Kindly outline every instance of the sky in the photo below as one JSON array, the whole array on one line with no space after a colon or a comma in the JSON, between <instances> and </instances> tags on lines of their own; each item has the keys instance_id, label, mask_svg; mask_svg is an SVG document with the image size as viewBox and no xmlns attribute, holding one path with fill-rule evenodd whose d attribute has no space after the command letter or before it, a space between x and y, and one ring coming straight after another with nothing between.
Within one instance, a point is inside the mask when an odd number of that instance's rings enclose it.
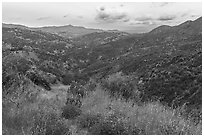
<instances>
[{"instance_id":1,"label":"sky","mask_svg":"<svg viewBox=\"0 0 204 137\"><path fill-rule=\"evenodd\" d=\"M172 2L161 2L157 3L153 2L130 2L98 3L100 2L94 3L87 2L83 3L81 2L75 3L71 2L67 3L63 2L55 3L51 2L41 3L43 2L37 3L20 3L8 2L10 3L2 2L2 22L16 24L20 24L32 27L51 26L71 25L76 26L81 26L89 28L97 28L107 30L111 30L116 29L122 31L127 31L133 33L140 33L147 32L158 26L163 25L168 25L172 26L177 25L184 22L188 20L194 20L202 16L202 4L198 2L193 3L187 2L174 3Z\"/></svg>"}]
</instances>

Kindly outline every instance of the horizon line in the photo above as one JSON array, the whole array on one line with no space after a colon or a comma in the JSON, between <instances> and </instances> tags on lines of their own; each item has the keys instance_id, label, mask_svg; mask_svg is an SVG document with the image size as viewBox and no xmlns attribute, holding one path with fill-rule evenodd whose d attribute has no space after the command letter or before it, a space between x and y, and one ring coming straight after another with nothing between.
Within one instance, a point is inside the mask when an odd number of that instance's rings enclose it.
<instances>
[{"instance_id":1,"label":"horizon line","mask_svg":"<svg viewBox=\"0 0 204 137\"><path fill-rule=\"evenodd\" d=\"M37 26L29 26L24 24L12 23L8 23L2 22L2 24L9 25L16 25L25 27L33 29L41 28L50 27L64 27L66 26L79 27L87 29L93 29L103 31L117 31L124 32L132 34L141 34L150 32L158 27L163 26L163 25L158 26L147 32L143 32L135 33L125 32L129 30L123 30L113 29L109 29L93 28L87 27L75 25L70 24L60 25L53 25ZM190 21L194 21L200 18L202 18L202 16L199 17L194 20L187 20L183 22L176 25L173 26L177 26L185 22ZM170 25L169 25L165 25L167 26L174 27ZM2 26L3 28L3 25Z\"/></svg>"}]
</instances>

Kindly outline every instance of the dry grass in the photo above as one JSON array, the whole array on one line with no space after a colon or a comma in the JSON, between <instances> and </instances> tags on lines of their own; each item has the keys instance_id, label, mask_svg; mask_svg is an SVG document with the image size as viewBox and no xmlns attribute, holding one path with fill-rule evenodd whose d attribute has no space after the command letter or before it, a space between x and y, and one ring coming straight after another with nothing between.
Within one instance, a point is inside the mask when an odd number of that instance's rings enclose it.
<instances>
[{"instance_id":1,"label":"dry grass","mask_svg":"<svg viewBox=\"0 0 204 137\"><path fill-rule=\"evenodd\" d=\"M3 134L17 135L30 134L28 135L35 134L42 134L40 135L49 134L70 134L69 127L68 123L67 125L66 123L67 121L62 118L61 117L62 110L60 109L63 107L66 100L66 96L63 95L63 91L62 90L57 92L56 94L52 92L45 91L44 89L34 86L31 83L19 96L15 96L15 101L19 103L14 103L9 100L4 99L2 112L3 118L2 120ZM21 88L17 89L15 90L17 91L21 89ZM13 95L8 97L13 98ZM57 93L59 94L57 97Z\"/></svg>"},{"instance_id":2,"label":"dry grass","mask_svg":"<svg viewBox=\"0 0 204 137\"><path fill-rule=\"evenodd\" d=\"M190 119L186 119L182 116L176 111L164 106L158 102L153 102L145 104L141 106L135 105L131 102L127 102L121 99L116 100L109 98L107 91L102 90L100 86L98 86L93 94L91 94L86 98L83 99L82 111L83 115L81 115L88 118L82 118L82 120L89 119L93 118L92 124L85 124L90 126L87 127L90 131L90 134L105 134L103 133L112 134L141 134L154 135L175 134L201 134L202 130L202 126L201 121L196 125ZM105 132L106 128L104 124L107 126L107 131L110 127L114 130ZM115 131L114 125L117 129L120 125L120 132ZM97 124L98 131L92 131L93 127L96 128ZM111 120L116 122L110 123ZM96 124L93 124L96 120ZM114 117L114 119L111 118Z\"/></svg>"},{"instance_id":3,"label":"dry grass","mask_svg":"<svg viewBox=\"0 0 204 137\"><path fill-rule=\"evenodd\" d=\"M160 102L150 102L142 105L134 104L130 100L127 102L123 99L110 98L109 91L105 91L98 83L95 90L90 91L88 95L81 99L82 105L80 109L80 114L72 119L66 119L62 118L62 109L65 105L66 99L65 95L66 89L55 88L53 92L49 92L33 87L29 87L30 92L25 93L29 95L20 94L27 99L18 98L22 104L18 107L11 102L7 101L3 102L3 134L12 134L17 135L28 134L43 135L50 134L48 135L72 134L76 135L85 134L103 134L107 135L114 134L124 134L153 135L186 134L201 135L202 131L202 125L200 120L196 125L191 119L191 117L185 118L179 113L181 110L174 110L168 107L163 106ZM32 96L27 93L32 93Z\"/></svg>"}]
</instances>

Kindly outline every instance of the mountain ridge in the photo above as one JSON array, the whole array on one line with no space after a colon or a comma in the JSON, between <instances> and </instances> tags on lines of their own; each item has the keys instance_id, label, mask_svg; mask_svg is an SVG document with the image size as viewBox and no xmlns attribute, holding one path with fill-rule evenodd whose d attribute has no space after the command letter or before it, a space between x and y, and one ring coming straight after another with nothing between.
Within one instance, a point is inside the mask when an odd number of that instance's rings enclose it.
<instances>
[{"instance_id":1,"label":"mountain ridge","mask_svg":"<svg viewBox=\"0 0 204 137\"><path fill-rule=\"evenodd\" d=\"M82 36L88 34L96 32L124 32L126 31L114 30L106 30L94 28L88 28L81 26L76 26L69 24L70 25L54 26L55 25L51 26L33 27L29 27L24 25L16 24L12 24L2 23L2 27L18 28L27 29L36 30L40 30L46 32L55 33L61 36L69 38L73 38ZM188 24L190 22L198 22L202 21L202 16L198 18L192 21L193 20L189 20L185 22L178 25L172 26L166 25L162 25L157 27L153 29L148 32L144 33L154 33L155 34L161 31L165 31L173 27L181 25L181 26L184 25ZM131 33L137 35L142 34L144 34L142 33ZM126 33L128 33L127 31Z\"/></svg>"},{"instance_id":2,"label":"mountain ridge","mask_svg":"<svg viewBox=\"0 0 204 137\"><path fill-rule=\"evenodd\" d=\"M26 29L14 28L2 28L2 38L3 56L2 60L3 64L3 84L5 88L10 87L13 79L17 79L19 74L24 76L31 80L34 84L39 85L47 90L50 90L49 84L50 85L58 83L62 83L66 85L70 85L74 82L85 83L93 78L98 82L105 80L110 76L119 73L128 76L130 81L135 83L137 89L141 94L141 100L145 102L157 99L160 102L173 108L185 105L191 110L193 108L198 109L202 108L202 34L202 17L194 21L188 21L176 26L168 27L164 29L158 28L162 31L157 31L157 33L148 33L140 35L132 35L118 39L118 35L105 32L104 36L102 32L95 35L95 33L88 34L83 36L88 38L83 39L85 44L90 40L97 40L98 46L95 42L92 46L83 44L79 45L72 40L51 33ZM126 89L120 84L116 91L122 90L126 92ZM116 36L117 40L112 39L112 36ZM101 37L101 41L96 39ZM103 43L105 39L108 43ZM110 35L111 38L109 42Z\"/></svg>"}]
</instances>

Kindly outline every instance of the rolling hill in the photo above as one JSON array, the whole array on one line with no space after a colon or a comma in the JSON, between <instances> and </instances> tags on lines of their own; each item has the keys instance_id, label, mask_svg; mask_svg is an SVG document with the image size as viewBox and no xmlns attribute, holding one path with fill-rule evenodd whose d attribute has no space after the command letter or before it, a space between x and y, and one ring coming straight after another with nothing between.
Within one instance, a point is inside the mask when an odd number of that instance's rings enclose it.
<instances>
[{"instance_id":1,"label":"rolling hill","mask_svg":"<svg viewBox=\"0 0 204 137\"><path fill-rule=\"evenodd\" d=\"M148 33L138 34L129 34L118 31L104 31L88 30L80 27L78 28L71 26L44 28L35 29L20 25L3 24L2 33L2 113L3 118L2 125L2 134L103 134L202 134L202 22L202 18L198 18L197 20L185 22L176 26L161 26L152 30Z\"/></svg>"},{"instance_id":2,"label":"rolling hill","mask_svg":"<svg viewBox=\"0 0 204 137\"><path fill-rule=\"evenodd\" d=\"M95 32L101 32L104 30L97 29L87 28L79 26L66 25L64 26L55 26L39 27L29 27L21 25L11 24L7 24L3 23L2 26L5 27L10 28L14 28L27 29L35 31L40 31L56 34L63 37L70 38L78 37L84 35L89 34Z\"/></svg>"},{"instance_id":3,"label":"rolling hill","mask_svg":"<svg viewBox=\"0 0 204 137\"><path fill-rule=\"evenodd\" d=\"M151 31L151 32L140 35L130 35L126 33L114 31L104 32L95 32L78 37L74 39L70 39L51 33L45 32L45 30L50 30L48 26L44 31L31 30L21 26L13 27L3 25L3 59L11 54L15 54L32 64L29 68L24 71L26 72L34 66L39 72L46 72L58 77L58 80L67 79L70 77L70 82L73 76L77 80L79 75L88 78L95 75L99 78L103 78L113 73L120 72L120 71L128 75L135 75L144 86L143 87L144 95L149 97L151 96L145 94L153 90L150 85L157 81L156 77L159 81L161 77L171 77L170 81L176 77L173 73L179 73L180 77L188 78L182 73L191 73L193 79L187 84L191 85L195 80L200 79L201 71L202 27L202 18L199 18L194 21L188 21L176 26L161 26ZM62 28L53 27L51 30L63 30ZM67 28L73 28L73 26L66 27L65 25L64 31ZM188 86L181 90L186 92ZM198 87L202 83L195 83ZM154 75L154 81L151 80ZM192 93L197 92L195 89ZM84 34L82 30L80 34Z\"/></svg>"}]
</instances>

